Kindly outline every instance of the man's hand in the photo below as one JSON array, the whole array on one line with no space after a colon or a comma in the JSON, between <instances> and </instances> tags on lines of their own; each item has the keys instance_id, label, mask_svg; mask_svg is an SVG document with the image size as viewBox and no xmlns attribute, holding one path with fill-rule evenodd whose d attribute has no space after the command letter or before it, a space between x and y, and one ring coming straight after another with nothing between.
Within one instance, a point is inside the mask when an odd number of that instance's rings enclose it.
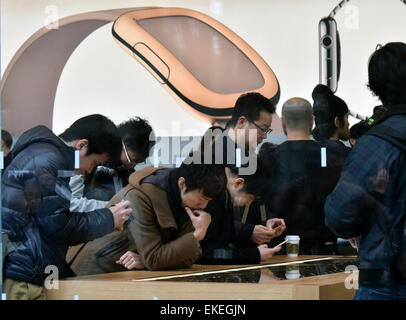
<instances>
[{"instance_id":1,"label":"man's hand","mask_svg":"<svg viewBox=\"0 0 406 320\"><path fill-rule=\"evenodd\" d=\"M132 211L133 210L129 207L131 202L127 200L123 200L121 201L115 205L109 208L113 215L114 219L114 228L119 230L123 230L124 228L124 223L129 219L129 215Z\"/></svg>"},{"instance_id":2,"label":"man's hand","mask_svg":"<svg viewBox=\"0 0 406 320\"><path fill-rule=\"evenodd\" d=\"M127 251L124 255L121 256L119 260L116 261L116 263L121 265L128 269L128 270L137 269L145 269L145 266L142 261L140 256L136 253L131 251Z\"/></svg>"},{"instance_id":3,"label":"man's hand","mask_svg":"<svg viewBox=\"0 0 406 320\"><path fill-rule=\"evenodd\" d=\"M200 210L195 210L192 212L191 208L185 207L185 209L189 216L195 229L194 233L194 237L199 241L203 239L206 234L207 229L211 222L211 218L210 214L204 211Z\"/></svg>"},{"instance_id":4,"label":"man's hand","mask_svg":"<svg viewBox=\"0 0 406 320\"><path fill-rule=\"evenodd\" d=\"M276 253L280 251L282 247L280 246L278 246L274 248L268 248L267 244L264 244L257 247L260 253L261 258L260 262L263 262L268 260Z\"/></svg>"},{"instance_id":5,"label":"man's hand","mask_svg":"<svg viewBox=\"0 0 406 320\"><path fill-rule=\"evenodd\" d=\"M381 167L378 171L376 176L370 177L369 180L372 185L372 189L376 192L381 194L385 194L387 187L389 183L390 177L389 173L385 168Z\"/></svg>"},{"instance_id":6,"label":"man's hand","mask_svg":"<svg viewBox=\"0 0 406 320\"><path fill-rule=\"evenodd\" d=\"M266 223L266 225L270 230L274 231L274 237L278 237L279 236L286 230L286 226L284 220L285 219L274 218L272 219L268 219Z\"/></svg>"},{"instance_id":7,"label":"man's hand","mask_svg":"<svg viewBox=\"0 0 406 320\"><path fill-rule=\"evenodd\" d=\"M275 237L275 233L274 231L269 229L269 228L262 225L255 225L251 238L251 241L258 245L261 245L268 242L273 238Z\"/></svg>"}]
</instances>

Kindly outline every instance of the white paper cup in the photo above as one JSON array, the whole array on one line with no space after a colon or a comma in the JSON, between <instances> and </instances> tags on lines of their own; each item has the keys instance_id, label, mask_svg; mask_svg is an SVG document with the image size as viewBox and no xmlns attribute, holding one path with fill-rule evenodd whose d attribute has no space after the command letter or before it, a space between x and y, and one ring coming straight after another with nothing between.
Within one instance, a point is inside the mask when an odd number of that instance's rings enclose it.
<instances>
[{"instance_id":1,"label":"white paper cup","mask_svg":"<svg viewBox=\"0 0 406 320\"><path fill-rule=\"evenodd\" d=\"M295 279L300 278L301 274L300 273L300 268L299 264L288 264L290 265L286 265L285 273L285 277L287 280L291 279Z\"/></svg>"},{"instance_id":2,"label":"white paper cup","mask_svg":"<svg viewBox=\"0 0 406 320\"><path fill-rule=\"evenodd\" d=\"M299 249L300 237L296 235L289 235L285 237L285 240L287 240L286 247L286 252L289 257L297 257L299 252Z\"/></svg>"},{"instance_id":3,"label":"white paper cup","mask_svg":"<svg viewBox=\"0 0 406 320\"><path fill-rule=\"evenodd\" d=\"M299 270L293 270L295 271L290 271L285 273L285 278L288 280L292 279L296 279L300 278L300 274Z\"/></svg>"}]
</instances>

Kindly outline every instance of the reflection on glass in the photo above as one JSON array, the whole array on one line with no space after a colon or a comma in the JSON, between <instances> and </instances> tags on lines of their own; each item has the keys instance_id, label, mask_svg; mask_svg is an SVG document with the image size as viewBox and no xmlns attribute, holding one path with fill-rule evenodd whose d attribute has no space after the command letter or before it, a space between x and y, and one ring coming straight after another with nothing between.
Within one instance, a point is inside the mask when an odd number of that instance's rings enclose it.
<instances>
[{"instance_id":1,"label":"reflection on glass","mask_svg":"<svg viewBox=\"0 0 406 320\"><path fill-rule=\"evenodd\" d=\"M281 279L277 276L268 268L264 268L262 269L261 270L260 277L258 282L261 283L272 282L276 281L280 281Z\"/></svg>"},{"instance_id":2,"label":"reflection on glass","mask_svg":"<svg viewBox=\"0 0 406 320\"><path fill-rule=\"evenodd\" d=\"M292 264L286 266L285 277L287 280L300 278L301 277L300 270L300 264Z\"/></svg>"},{"instance_id":3,"label":"reflection on glass","mask_svg":"<svg viewBox=\"0 0 406 320\"><path fill-rule=\"evenodd\" d=\"M338 257L333 259L314 261L310 261L301 263L277 264L269 266L260 267L257 269L245 269L241 268L236 270L230 269L230 271L224 272L209 272L206 274L177 277L169 279L162 279L162 281L202 282L222 282L245 283L264 283L308 277L329 274L344 272L348 265L358 266L358 261L356 258L348 257L342 258Z\"/></svg>"}]
</instances>

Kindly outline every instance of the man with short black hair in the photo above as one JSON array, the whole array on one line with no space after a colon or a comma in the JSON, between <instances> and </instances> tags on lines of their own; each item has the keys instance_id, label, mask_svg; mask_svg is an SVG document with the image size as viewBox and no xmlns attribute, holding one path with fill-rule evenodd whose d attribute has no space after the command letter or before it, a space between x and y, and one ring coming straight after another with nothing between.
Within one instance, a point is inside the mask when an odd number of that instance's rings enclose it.
<instances>
[{"instance_id":1,"label":"man with short black hair","mask_svg":"<svg viewBox=\"0 0 406 320\"><path fill-rule=\"evenodd\" d=\"M354 147L357 141L364 133L368 131L369 127L368 120L362 120L351 126L351 127L349 131L349 142L352 148L353 147Z\"/></svg>"},{"instance_id":2,"label":"man with short black hair","mask_svg":"<svg viewBox=\"0 0 406 320\"><path fill-rule=\"evenodd\" d=\"M155 136L153 131L147 120L138 117L134 117L118 125L118 130L122 140L122 150L120 156L120 162L116 165L102 164L98 166L88 175L75 175L70 180L70 187L72 191L71 207L71 211L85 212L105 207L112 197L120 190L127 185L129 176L134 170L136 164L144 162L149 155L151 149L155 143Z\"/></svg>"},{"instance_id":3,"label":"man with short black hair","mask_svg":"<svg viewBox=\"0 0 406 320\"><path fill-rule=\"evenodd\" d=\"M235 224L236 211L248 206L256 199L263 199L269 190L270 184L270 177L262 158L259 157L256 161L256 168L255 173L248 175L241 175L238 168L232 165L228 165L225 169L227 180L227 189L221 198L209 202L207 209L212 215L212 222L209 227L205 238L201 242L202 256L196 261L201 264L255 264L269 260L282 247L268 248L267 242L273 238L281 235L285 229L284 223L283 219L268 219L266 227L261 225L269 236L269 240L258 243L254 246L250 245L242 241ZM282 227L278 230L272 230L278 226Z\"/></svg>"},{"instance_id":4,"label":"man with short black hair","mask_svg":"<svg viewBox=\"0 0 406 320\"><path fill-rule=\"evenodd\" d=\"M179 168L157 168L149 167L135 172L130 176L129 184L113 197L109 205L115 204L123 199L129 200L133 211L128 229L121 232L114 232L102 238L88 243L75 259L72 265L73 270L80 275L101 273L146 268L150 270L158 270L172 268L189 268L201 254L199 242L204 238L211 219L210 213L204 211L208 202L224 192L226 181L224 169L221 165L193 163Z\"/></svg>"},{"instance_id":5,"label":"man with short black hair","mask_svg":"<svg viewBox=\"0 0 406 320\"><path fill-rule=\"evenodd\" d=\"M241 148L245 148L245 150L255 150L255 149L271 131L272 117L276 110L274 106L269 99L256 92L251 92L242 95L238 98L234 107L232 117L227 132L227 136Z\"/></svg>"},{"instance_id":6,"label":"man with short black hair","mask_svg":"<svg viewBox=\"0 0 406 320\"><path fill-rule=\"evenodd\" d=\"M58 137L49 129L44 126L38 126L28 130L21 135L13 149L14 158L3 174L2 183L2 232L6 232L9 242L3 267L4 277L3 287L8 299L45 299L43 283L48 275L48 266L57 266L60 278L73 275L65 261L68 246L96 239L116 229L122 229L131 211L128 207L129 203L124 201L109 209L102 209L84 213L69 212L70 198L69 178L75 171L81 173L90 172L99 163L109 161L118 162L121 149L121 141L117 128L112 121L101 115L90 115L76 121Z\"/></svg>"},{"instance_id":7,"label":"man with short black hair","mask_svg":"<svg viewBox=\"0 0 406 320\"><path fill-rule=\"evenodd\" d=\"M118 125L118 129L123 143L123 151L121 154L121 162L132 172L136 164L144 162L149 155L151 150L155 143L155 137L154 132L147 120L139 117L133 117L128 120L123 122Z\"/></svg>"},{"instance_id":8,"label":"man with short black hair","mask_svg":"<svg viewBox=\"0 0 406 320\"><path fill-rule=\"evenodd\" d=\"M252 263L258 263L270 258L277 250L267 248L266 243L283 232L284 227L277 232L272 229L285 223L280 219L270 219L266 221L267 226L241 223L240 212L244 207L248 208L254 199L263 197L269 185L269 178L263 164L256 156L255 149L271 131L272 117L275 112L275 107L269 99L256 92L251 92L242 95L237 99L230 122L223 134L212 141L209 136L205 135L206 140L202 148L205 158L222 164L225 168L228 180L227 190L222 199L216 202L209 203L208 207L214 214L213 221L208 230L208 235L202 243L203 254L199 261L201 263L227 264ZM240 247L232 249L229 244ZM226 253L218 256L218 252Z\"/></svg>"}]
</instances>

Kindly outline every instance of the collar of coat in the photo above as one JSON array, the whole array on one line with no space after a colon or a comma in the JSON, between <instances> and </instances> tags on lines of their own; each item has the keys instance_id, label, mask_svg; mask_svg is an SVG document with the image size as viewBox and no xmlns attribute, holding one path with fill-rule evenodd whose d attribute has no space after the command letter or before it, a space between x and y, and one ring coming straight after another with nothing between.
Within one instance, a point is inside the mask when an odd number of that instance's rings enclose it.
<instances>
[{"instance_id":1,"label":"collar of coat","mask_svg":"<svg viewBox=\"0 0 406 320\"><path fill-rule=\"evenodd\" d=\"M167 192L154 185L150 183L141 183L145 178L151 175L155 172L159 170L170 170L169 168L163 167L153 168L155 167L148 167L141 170L135 172L130 175L129 181L130 185L135 188L147 198L148 198L151 204L157 218L160 227L165 228L175 228L177 231L179 227L177 224L169 202L168 196Z\"/></svg>"}]
</instances>

